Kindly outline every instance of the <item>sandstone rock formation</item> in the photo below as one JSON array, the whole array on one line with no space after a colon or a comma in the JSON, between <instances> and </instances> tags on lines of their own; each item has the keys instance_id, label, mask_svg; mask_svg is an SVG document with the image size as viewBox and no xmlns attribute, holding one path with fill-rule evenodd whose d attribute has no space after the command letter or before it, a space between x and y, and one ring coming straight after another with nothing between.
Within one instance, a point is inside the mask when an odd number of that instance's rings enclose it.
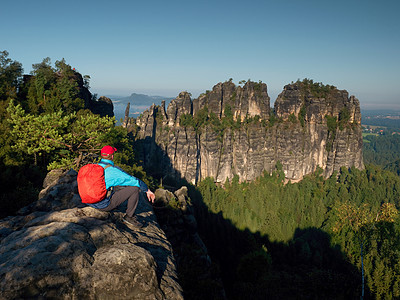
<instances>
[{"instance_id":1,"label":"sandstone rock formation","mask_svg":"<svg viewBox=\"0 0 400 300\"><path fill-rule=\"evenodd\" d=\"M192 101L189 93L183 92L165 108L165 102L160 106L153 105L138 118L137 146L142 154L141 160L153 176L163 178L167 176L183 178L190 182L195 183L206 177L213 177L215 181L223 183L237 174L241 181L253 180L265 171L272 172L279 161L288 180L301 180L304 175L314 172L318 167L322 168L324 177L328 177L343 166L363 168L362 153L361 118L359 101L353 96L349 97L347 92L336 88L303 80L285 86L275 103L274 112L270 112L270 102L266 84L248 81L243 87L237 86L230 81L217 84L212 91L208 91Z\"/></svg>"},{"instance_id":2,"label":"sandstone rock formation","mask_svg":"<svg viewBox=\"0 0 400 300\"><path fill-rule=\"evenodd\" d=\"M94 113L103 116L114 117L114 109L113 105L112 100L107 97L103 96L100 97L96 100L90 92L88 88L84 82L82 75L78 72L74 71L74 79L77 84L77 88L79 91L79 97L84 100L84 108L88 109Z\"/></svg>"},{"instance_id":3,"label":"sandstone rock formation","mask_svg":"<svg viewBox=\"0 0 400 300\"><path fill-rule=\"evenodd\" d=\"M141 229L131 228L122 222L123 211L102 212L90 207L83 206L77 193L76 172L72 170L68 172L52 171L47 177L38 201L22 209L17 216L4 218L0 222L0 299L19 299L23 298L36 299L183 299L182 288L178 282L175 261L171 245L164 232L159 226L151 206L144 199L140 200L138 208L138 218L147 225Z\"/></svg>"},{"instance_id":4,"label":"sandstone rock formation","mask_svg":"<svg viewBox=\"0 0 400 300\"><path fill-rule=\"evenodd\" d=\"M110 98L104 96L100 96L98 100L94 101L95 100L91 100L88 107L93 113L98 114L103 117L105 116L112 117L114 116L114 109L112 101Z\"/></svg>"}]
</instances>

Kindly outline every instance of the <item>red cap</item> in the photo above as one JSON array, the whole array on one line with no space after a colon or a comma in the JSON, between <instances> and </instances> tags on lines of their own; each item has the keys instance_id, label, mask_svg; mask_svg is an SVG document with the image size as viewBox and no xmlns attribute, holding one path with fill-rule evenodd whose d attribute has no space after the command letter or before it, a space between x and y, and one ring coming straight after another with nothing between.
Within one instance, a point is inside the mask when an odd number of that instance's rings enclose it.
<instances>
[{"instance_id":1,"label":"red cap","mask_svg":"<svg viewBox=\"0 0 400 300\"><path fill-rule=\"evenodd\" d=\"M101 155L110 155L117 151L117 149L111 146L107 145L108 146L104 146L101 150Z\"/></svg>"}]
</instances>

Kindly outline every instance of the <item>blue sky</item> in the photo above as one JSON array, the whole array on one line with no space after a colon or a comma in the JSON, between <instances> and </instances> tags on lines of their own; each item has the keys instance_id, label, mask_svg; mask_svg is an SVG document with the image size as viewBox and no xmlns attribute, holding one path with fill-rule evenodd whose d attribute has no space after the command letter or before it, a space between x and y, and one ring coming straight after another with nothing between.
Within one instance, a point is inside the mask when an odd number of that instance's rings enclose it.
<instances>
[{"instance_id":1,"label":"blue sky","mask_svg":"<svg viewBox=\"0 0 400 300\"><path fill-rule=\"evenodd\" d=\"M53 64L63 58L83 75L91 75L91 92L100 95L120 95L127 96L134 92L143 94L176 97L180 91L190 91L194 97L231 77L235 83L249 79L266 83L272 104L285 85L298 79L308 78L346 90L359 99L363 108L400 108L400 17L400 0L367 0L327 1L297 0L267 1L207 1L160 1L156 0L136 1L113 1L3 0L0 13L0 51L7 50L11 59L21 62L26 73L30 73L32 64L41 62L45 57L50 57Z\"/></svg>"}]
</instances>

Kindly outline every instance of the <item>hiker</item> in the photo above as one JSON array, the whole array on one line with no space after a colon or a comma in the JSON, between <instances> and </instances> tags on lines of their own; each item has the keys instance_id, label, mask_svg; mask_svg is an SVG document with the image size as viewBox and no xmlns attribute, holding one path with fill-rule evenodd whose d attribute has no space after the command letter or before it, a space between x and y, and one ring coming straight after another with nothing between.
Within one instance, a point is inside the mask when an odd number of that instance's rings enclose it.
<instances>
[{"instance_id":1,"label":"hiker","mask_svg":"<svg viewBox=\"0 0 400 300\"><path fill-rule=\"evenodd\" d=\"M154 202L155 198L154 194L147 186L144 182L127 173L120 168L114 165L114 153L117 149L108 145L101 148L101 160L98 164L104 168L104 175L106 187L108 193L106 198L100 202L89 204L88 205L103 211L111 211L126 201L128 200L126 214L123 218L124 222L125 222L140 228L144 226L139 222L134 214L138 203L140 191L145 192L149 201ZM111 196L109 194L111 190Z\"/></svg>"}]
</instances>

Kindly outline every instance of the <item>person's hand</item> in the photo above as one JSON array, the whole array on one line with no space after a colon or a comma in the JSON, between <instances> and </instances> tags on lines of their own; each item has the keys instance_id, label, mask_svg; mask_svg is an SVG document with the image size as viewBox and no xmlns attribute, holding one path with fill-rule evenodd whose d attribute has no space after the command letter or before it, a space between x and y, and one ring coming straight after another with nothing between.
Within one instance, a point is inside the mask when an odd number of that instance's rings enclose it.
<instances>
[{"instance_id":1,"label":"person's hand","mask_svg":"<svg viewBox=\"0 0 400 300\"><path fill-rule=\"evenodd\" d=\"M150 190L149 190L146 192L148 200L153 203L154 203L155 199L155 194Z\"/></svg>"}]
</instances>

